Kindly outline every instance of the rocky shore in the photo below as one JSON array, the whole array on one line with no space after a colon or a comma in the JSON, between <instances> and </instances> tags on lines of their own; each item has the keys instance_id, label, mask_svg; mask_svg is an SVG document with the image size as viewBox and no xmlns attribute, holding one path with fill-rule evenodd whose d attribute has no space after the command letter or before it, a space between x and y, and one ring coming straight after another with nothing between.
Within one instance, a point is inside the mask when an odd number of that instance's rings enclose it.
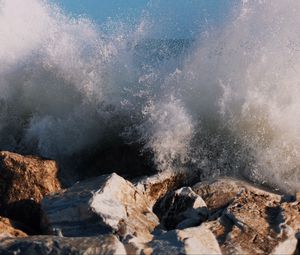
<instances>
[{"instance_id":1,"label":"rocky shore","mask_svg":"<svg viewBox=\"0 0 300 255\"><path fill-rule=\"evenodd\" d=\"M31 156L24 156L9 152L0 152L0 254L96 254L248 254L300 254L300 194L280 194L241 180L226 177L202 182L191 172L163 172L150 177L144 177L131 182L114 173L91 178L77 183L68 188L62 188L57 175L59 169L55 161Z\"/></svg>"}]
</instances>

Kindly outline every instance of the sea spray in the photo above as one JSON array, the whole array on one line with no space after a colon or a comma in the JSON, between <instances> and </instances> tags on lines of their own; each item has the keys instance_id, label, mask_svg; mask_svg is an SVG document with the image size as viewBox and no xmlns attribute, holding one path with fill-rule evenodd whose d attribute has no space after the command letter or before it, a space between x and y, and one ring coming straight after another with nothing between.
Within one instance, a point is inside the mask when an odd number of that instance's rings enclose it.
<instances>
[{"instance_id":1,"label":"sea spray","mask_svg":"<svg viewBox=\"0 0 300 255\"><path fill-rule=\"evenodd\" d=\"M256 181L277 187L286 190L299 190L299 140L300 136L299 129L299 84L300 78L297 71L300 63L298 46L299 42L299 19L295 11L300 9L299 1L241 1L239 8L233 9L232 18L221 31L217 29L200 40L198 49L187 63L183 72L186 74L180 84L184 84L186 92L184 96L187 108L191 110L192 114L201 121L198 134L199 140L205 140L204 145L200 146L194 157L199 166L208 164L211 168L207 169L209 175L214 167L217 171L244 175ZM203 157L203 148L208 148L205 152L211 156Z\"/></svg>"},{"instance_id":2,"label":"sea spray","mask_svg":"<svg viewBox=\"0 0 300 255\"><path fill-rule=\"evenodd\" d=\"M0 148L25 153L32 153L62 161L76 158L76 163L100 160L99 168L107 166L108 151L115 162L121 162L129 172L141 154L154 164L156 170L177 169L183 168L199 172L204 179L220 175L236 175L286 191L299 190L300 134L300 113L299 109L300 81L298 70L300 63L300 20L297 14L300 4L297 0L278 1L233 1L232 8L220 24L199 24L199 34L187 39L155 38L152 28L159 23L159 17L151 21L151 15L143 15L137 25L129 26L125 23L97 25L87 18L71 18L56 6L46 1L34 0L0 0Z\"/></svg>"}]
</instances>

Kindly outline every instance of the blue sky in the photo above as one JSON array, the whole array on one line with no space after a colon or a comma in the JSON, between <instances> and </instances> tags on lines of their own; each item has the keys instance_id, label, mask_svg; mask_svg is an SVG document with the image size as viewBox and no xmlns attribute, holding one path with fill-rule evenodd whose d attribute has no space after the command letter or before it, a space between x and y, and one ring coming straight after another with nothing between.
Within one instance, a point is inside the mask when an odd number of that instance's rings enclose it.
<instances>
[{"instance_id":1,"label":"blue sky","mask_svg":"<svg viewBox=\"0 0 300 255\"><path fill-rule=\"evenodd\" d=\"M138 22L145 13L148 15L153 22L153 29L157 37L193 37L199 30L204 23L215 24L222 21L228 12L228 11L233 0L49 0L55 2L65 10L69 14L74 16L83 15L91 19L99 24L105 23L108 19L121 21L124 20L134 22Z\"/></svg>"},{"instance_id":2,"label":"blue sky","mask_svg":"<svg viewBox=\"0 0 300 255\"><path fill-rule=\"evenodd\" d=\"M147 7L149 0L52 0L60 5L66 11L75 15L86 15L94 20L99 23L103 23L109 18L113 18L113 19L128 15L130 12L130 15L137 16L141 13L141 11Z\"/></svg>"}]
</instances>

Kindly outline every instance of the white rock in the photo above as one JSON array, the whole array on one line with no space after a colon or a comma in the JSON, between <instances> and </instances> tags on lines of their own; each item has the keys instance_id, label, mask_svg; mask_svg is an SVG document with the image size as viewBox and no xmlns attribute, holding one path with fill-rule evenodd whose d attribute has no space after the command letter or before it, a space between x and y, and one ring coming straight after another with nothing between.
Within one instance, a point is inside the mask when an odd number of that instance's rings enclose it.
<instances>
[{"instance_id":1,"label":"white rock","mask_svg":"<svg viewBox=\"0 0 300 255\"><path fill-rule=\"evenodd\" d=\"M150 240L152 230L159 224L158 219L155 214L151 211L148 200L143 193L132 184L116 174L111 174L75 184L74 186L66 190L47 197L42 201L43 221L43 225L48 233L55 229L60 229L63 236L92 236L100 234L112 233L113 232L117 234L122 238L128 235L136 236L146 241Z\"/></svg>"},{"instance_id":2,"label":"white rock","mask_svg":"<svg viewBox=\"0 0 300 255\"><path fill-rule=\"evenodd\" d=\"M178 231L178 236L179 236L181 240L183 240L185 247L185 253L188 254L221 254L221 251L218 243L215 237L210 230L209 230L204 226L199 226L201 227L188 228L181 231Z\"/></svg>"},{"instance_id":3,"label":"white rock","mask_svg":"<svg viewBox=\"0 0 300 255\"><path fill-rule=\"evenodd\" d=\"M182 230L172 230L155 238L155 239L148 244L152 251L153 255L156 254L190 254L222 254L218 243L215 237L209 229L202 225L197 227L189 228Z\"/></svg>"}]
</instances>

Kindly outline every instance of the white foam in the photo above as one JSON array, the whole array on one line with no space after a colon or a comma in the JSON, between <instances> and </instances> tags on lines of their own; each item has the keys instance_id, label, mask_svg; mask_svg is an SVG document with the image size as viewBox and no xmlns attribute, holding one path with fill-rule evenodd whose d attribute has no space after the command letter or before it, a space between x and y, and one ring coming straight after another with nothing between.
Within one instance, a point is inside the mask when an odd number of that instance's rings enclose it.
<instances>
[{"instance_id":1,"label":"white foam","mask_svg":"<svg viewBox=\"0 0 300 255\"><path fill-rule=\"evenodd\" d=\"M162 170L186 167L211 177L220 173L245 175L249 178L289 191L299 189L300 135L300 78L298 71L300 64L300 31L299 20L300 2L296 0L264 0L242 1L233 5L231 16L227 18L225 23L213 29L209 26L185 55L185 62L181 58L170 58L155 66L150 63L142 63L136 51L136 46L148 37L152 21L147 17L130 31L123 23L107 37L91 20L80 18L70 18L57 7L41 0L0 0L0 149L23 150L54 158L68 156L105 143L112 137L126 136L127 142L140 142L146 150L152 151L158 169Z\"/></svg>"}]
</instances>

